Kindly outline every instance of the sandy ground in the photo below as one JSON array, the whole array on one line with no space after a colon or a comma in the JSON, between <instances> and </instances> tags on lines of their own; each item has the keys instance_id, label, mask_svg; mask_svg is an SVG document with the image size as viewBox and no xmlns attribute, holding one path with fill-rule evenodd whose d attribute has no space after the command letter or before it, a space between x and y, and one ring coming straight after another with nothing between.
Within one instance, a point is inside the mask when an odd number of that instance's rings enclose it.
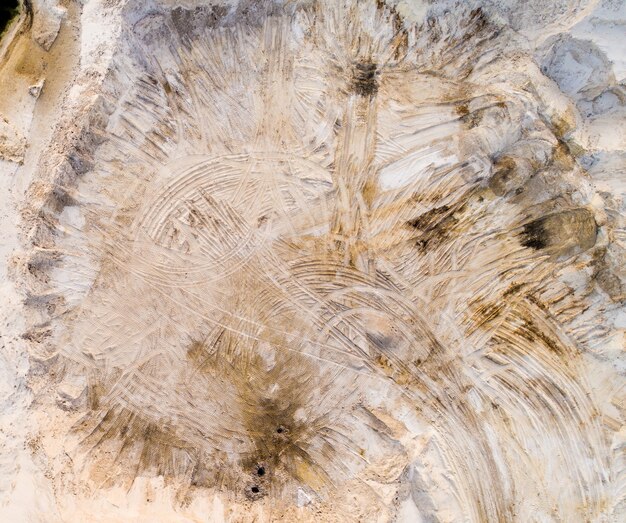
<instances>
[{"instance_id":1,"label":"sandy ground","mask_svg":"<svg viewBox=\"0 0 626 523\"><path fill-rule=\"evenodd\" d=\"M39 0L4 35L0 51L0 282L0 520L9 522L94 521L622 521L626 516L625 340L626 4L620 0L474 1L465 5L421 1L240 3L184 1Z\"/></svg>"}]
</instances>

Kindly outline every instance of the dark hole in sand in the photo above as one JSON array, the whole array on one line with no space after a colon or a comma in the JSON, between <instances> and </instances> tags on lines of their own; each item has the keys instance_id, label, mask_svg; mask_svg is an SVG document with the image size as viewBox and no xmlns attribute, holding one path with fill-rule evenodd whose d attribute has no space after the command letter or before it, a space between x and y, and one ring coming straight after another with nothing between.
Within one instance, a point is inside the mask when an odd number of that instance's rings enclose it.
<instances>
[{"instance_id":1,"label":"dark hole in sand","mask_svg":"<svg viewBox=\"0 0 626 523\"><path fill-rule=\"evenodd\" d=\"M259 493L260 491L259 487L258 486L255 486L251 487L251 492L255 494Z\"/></svg>"},{"instance_id":2,"label":"dark hole in sand","mask_svg":"<svg viewBox=\"0 0 626 523\"><path fill-rule=\"evenodd\" d=\"M257 473L260 477L261 476L265 475L265 468L261 466L257 468Z\"/></svg>"}]
</instances>

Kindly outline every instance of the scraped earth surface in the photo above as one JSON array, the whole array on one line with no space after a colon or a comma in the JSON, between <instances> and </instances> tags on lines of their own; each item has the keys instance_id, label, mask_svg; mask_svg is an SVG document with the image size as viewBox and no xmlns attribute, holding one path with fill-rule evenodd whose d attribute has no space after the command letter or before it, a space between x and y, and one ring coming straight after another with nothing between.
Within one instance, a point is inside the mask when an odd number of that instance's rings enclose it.
<instances>
[{"instance_id":1,"label":"scraped earth surface","mask_svg":"<svg viewBox=\"0 0 626 523\"><path fill-rule=\"evenodd\" d=\"M0 148L12 198L2 205L7 239L6 371L2 433L2 507L10 521L568 521L621 521L626 515L624 460L624 198L626 103L623 30L625 7L621 2L442 2L324 1L211 3L127 0L84 4L39 2L15 24L0 73L5 83L18 73L11 59L25 45L39 46L43 70L28 77L33 101L5 109ZM35 487L42 494L34 504L26 493ZM17 100L25 94L4 86Z\"/></svg>"}]
</instances>

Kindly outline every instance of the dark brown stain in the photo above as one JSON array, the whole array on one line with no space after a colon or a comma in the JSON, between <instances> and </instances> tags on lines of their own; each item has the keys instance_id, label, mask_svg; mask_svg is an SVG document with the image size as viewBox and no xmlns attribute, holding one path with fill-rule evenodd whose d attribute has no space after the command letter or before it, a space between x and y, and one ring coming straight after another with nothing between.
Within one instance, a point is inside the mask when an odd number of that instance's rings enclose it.
<instances>
[{"instance_id":1,"label":"dark brown stain","mask_svg":"<svg viewBox=\"0 0 626 523\"><path fill-rule=\"evenodd\" d=\"M162 475L167 479L188 478L190 488L223 488L250 500L258 500L273 492L277 496L289 484L303 485L317 492L331 483L325 468L325 459L331 463L337 450L329 446L322 457L309 455L308 442L327 424L324 416L318 413L303 417L302 412L308 412L316 368L298 354L278 350L274 366L268 370L266 360L252 347L242 352L237 336L222 329L204 338L191 340L185 352L189 365L203 376L199 383L211 384L219 379L234 386L232 390L215 401L240 419L243 429L232 428L216 436L226 441L233 437L244 443L245 451L227 454L209 442L202 446L194 429L188 434L184 424L171 425L142 417L141 413L118 407L110 403L109 393L116 377L92 380L88 388L89 419L96 421L95 426L90 422L78 428L83 432L88 431L82 446L92 454L93 475L106 475L105 470L116 470L121 482L130 482L139 474ZM112 463L110 455L109 448L118 448ZM275 385L279 385L280 395L271 393ZM275 338L272 343L287 343ZM211 428L209 434L216 434Z\"/></svg>"},{"instance_id":2,"label":"dark brown stain","mask_svg":"<svg viewBox=\"0 0 626 523\"><path fill-rule=\"evenodd\" d=\"M182 7L176 7L171 12L171 17L172 23L182 41L186 41L194 37L205 28L211 29L217 27L220 23L229 13L229 8L221 5L213 5L211 6L199 6L193 9L189 9Z\"/></svg>"},{"instance_id":3,"label":"dark brown stain","mask_svg":"<svg viewBox=\"0 0 626 523\"><path fill-rule=\"evenodd\" d=\"M389 5L383 0L376 0L377 9L381 12L382 16L390 21L394 31L394 37L390 45L394 48L394 60L400 60L405 57L409 46L409 41L408 32L405 26L405 21L403 16L398 11L395 5Z\"/></svg>"},{"instance_id":4,"label":"dark brown stain","mask_svg":"<svg viewBox=\"0 0 626 523\"><path fill-rule=\"evenodd\" d=\"M91 476L109 486L117 484L131 485L135 477L142 475L164 476L168 481L175 477L189 477L202 461L201 452L182 438L178 437L173 427L167 424L158 425L125 408L115 407L106 408L98 402L96 412L100 420L82 441L83 448L89 450L92 459ZM213 479L212 487L220 476L212 473L209 477Z\"/></svg>"},{"instance_id":5,"label":"dark brown stain","mask_svg":"<svg viewBox=\"0 0 626 523\"><path fill-rule=\"evenodd\" d=\"M543 249L548 246L550 240L549 235L545 228L546 219L542 217L523 226L522 237L522 244L523 246L537 250Z\"/></svg>"},{"instance_id":6,"label":"dark brown stain","mask_svg":"<svg viewBox=\"0 0 626 523\"><path fill-rule=\"evenodd\" d=\"M564 139L567 134L573 130L573 125L565 116L561 116L557 115L549 122L551 128L555 136L560 140Z\"/></svg>"},{"instance_id":7,"label":"dark brown stain","mask_svg":"<svg viewBox=\"0 0 626 523\"><path fill-rule=\"evenodd\" d=\"M444 205L426 212L413 220L409 221L408 224L412 227L421 230L427 230L440 221L441 217L444 217L448 215L450 211L450 206Z\"/></svg>"},{"instance_id":8,"label":"dark brown stain","mask_svg":"<svg viewBox=\"0 0 626 523\"><path fill-rule=\"evenodd\" d=\"M89 408L94 411L99 409L101 405L101 398L106 394L106 389L100 381L96 380L92 380L89 384L87 390L87 400Z\"/></svg>"},{"instance_id":9,"label":"dark brown stain","mask_svg":"<svg viewBox=\"0 0 626 523\"><path fill-rule=\"evenodd\" d=\"M558 143L554 149L552 154L551 161L551 165L562 170L569 170L573 168L576 163L576 161L569 148L567 144L560 139L559 139Z\"/></svg>"},{"instance_id":10,"label":"dark brown stain","mask_svg":"<svg viewBox=\"0 0 626 523\"><path fill-rule=\"evenodd\" d=\"M475 64L475 60L462 60L473 55L480 55L483 48L489 45L491 41L499 35L498 30L490 24L481 8L477 8L469 12L459 13L459 6L453 10L445 9L441 15L428 17L419 29L428 35L428 45L437 46L442 44L443 34L450 32L446 26L448 22L462 29L445 38L445 46L437 57L436 67L456 60L457 69L455 80L459 80L467 78L473 70Z\"/></svg>"},{"instance_id":11,"label":"dark brown stain","mask_svg":"<svg viewBox=\"0 0 626 523\"><path fill-rule=\"evenodd\" d=\"M503 298L507 298L517 294L527 285L523 283L515 283L511 285L507 289L503 294Z\"/></svg>"},{"instance_id":12,"label":"dark brown stain","mask_svg":"<svg viewBox=\"0 0 626 523\"><path fill-rule=\"evenodd\" d=\"M378 193L378 186L376 180L372 178L368 178L365 182L361 190L361 193L365 202L369 206L371 206L375 199Z\"/></svg>"},{"instance_id":13,"label":"dark brown stain","mask_svg":"<svg viewBox=\"0 0 626 523\"><path fill-rule=\"evenodd\" d=\"M52 335L52 329L48 326L38 329L30 329L21 335L22 338L31 342L39 344L43 342Z\"/></svg>"},{"instance_id":14,"label":"dark brown stain","mask_svg":"<svg viewBox=\"0 0 626 523\"><path fill-rule=\"evenodd\" d=\"M540 342L551 351L558 355L563 355L564 351L559 342L548 335L530 318L522 318L523 325L516 329L516 334L530 342L535 343Z\"/></svg>"},{"instance_id":15,"label":"dark brown stain","mask_svg":"<svg viewBox=\"0 0 626 523\"><path fill-rule=\"evenodd\" d=\"M296 416L296 411L306 412L308 397L305 374L301 376L303 381L284 379L288 374L282 362L269 371L268 381L280 383L281 397L268 397L244 377L237 384L246 435L251 441L251 452L240 457L241 469L248 471L251 483L259 487L259 491L246 490L246 494L254 499L260 498L273 489L279 489L286 483L292 481L309 486L315 489L330 481L321 464L316 462L307 450L309 440L324 424L323 420L305 419ZM287 366L297 364L292 361L283 363ZM311 475L315 479L311 485Z\"/></svg>"},{"instance_id":16,"label":"dark brown stain","mask_svg":"<svg viewBox=\"0 0 626 523\"><path fill-rule=\"evenodd\" d=\"M353 92L360 96L366 97L375 95L378 91L377 64L370 60L363 60L354 64L351 81L351 88Z\"/></svg>"},{"instance_id":17,"label":"dark brown stain","mask_svg":"<svg viewBox=\"0 0 626 523\"><path fill-rule=\"evenodd\" d=\"M503 196L507 191L507 186L516 173L517 165L514 159L506 155L499 158L494 165L494 172L489 181L489 186L496 195Z\"/></svg>"},{"instance_id":18,"label":"dark brown stain","mask_svg":"<svg viewBox=\"0 0 626 523\"><path fill-rule=\"evenodd\" d=\"M547 249L552 255L569 255L579 253L589 249L595 245L597 234L597 227L593 213L589 209L581 207L560 211L542 216L523 225L520 235L522 245L535 250Z\"/></svg>"},{"instance_id":19,"label":"dark brown stain","mask_svg":"<svg viewBox=\"0 0 626 523\"><path fill-rule=\"evenodd\" d=\"M479 110L475 111L470 111L468 103L462 103L457 105L455 109L457 114L467 129L471 129L478 126L481 122L483 118L483 111Z\"/></svg>"},{"instance_id":20,"label":"dark brown stain","mask_svg":"<svg viewBox=\"0 0 626 523\"><path fill-rule=\"evenodd\" d=\"M431 209L414 219L407 222L408 226L419 232L416 240L416 244L420 250L424 250L440 244L450 238L459 220L455 215L458 205L452 206L445 205Z\"/></svg>"}]
</instances>

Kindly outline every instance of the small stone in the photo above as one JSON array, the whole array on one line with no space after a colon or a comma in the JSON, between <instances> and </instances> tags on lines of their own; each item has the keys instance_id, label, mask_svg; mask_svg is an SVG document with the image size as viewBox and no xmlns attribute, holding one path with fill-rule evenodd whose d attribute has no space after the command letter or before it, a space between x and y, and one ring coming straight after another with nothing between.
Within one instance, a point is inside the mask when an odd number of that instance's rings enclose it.
<instances>
[{"instance_id":1,"label":"small stone","mask_svg":"<svg viewBox=\"0 0 626 523\"><path fill-rule=\"evenodd\" d=\"M312 502L311 498L302 488L298 488L297 495L297 504L300 508L301 507L308 505Z\"/></svg>"},{"instance_id":2,"label":"small stone","mask_svg":"<svg viewBox=\"0 0 626 523\"><path fill-rule=\"evenodd\" d=\"M41 79L40 81L33 85L29 87L29 94L35 98L37 99L40 95L44 85L45 79Z\"/></svg>"},{"instance_id":3,"label":"small stone","mask_svg":"<svg viewBox=\"0 0 626 523\"><path fill-rule=\"evenodd\" d=\"M74 410L85 402L87 395L87 384L85 378L80 376L73 376L67 378L59 385L57 395L57 405L62 409L67 411Z\"/></svg>"}]
</instances>

